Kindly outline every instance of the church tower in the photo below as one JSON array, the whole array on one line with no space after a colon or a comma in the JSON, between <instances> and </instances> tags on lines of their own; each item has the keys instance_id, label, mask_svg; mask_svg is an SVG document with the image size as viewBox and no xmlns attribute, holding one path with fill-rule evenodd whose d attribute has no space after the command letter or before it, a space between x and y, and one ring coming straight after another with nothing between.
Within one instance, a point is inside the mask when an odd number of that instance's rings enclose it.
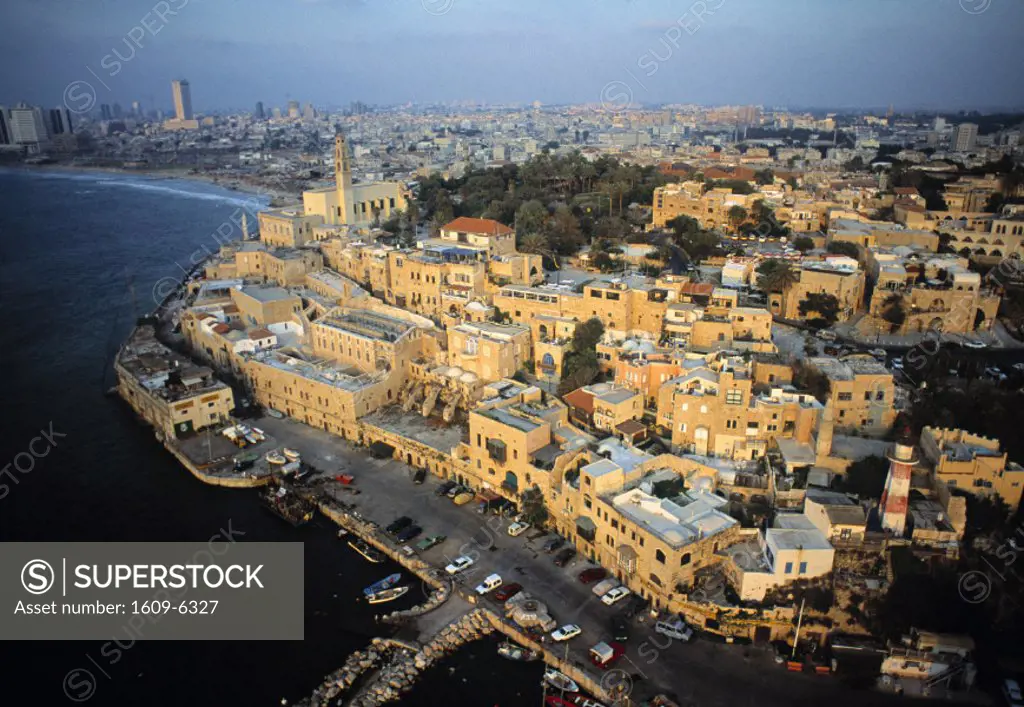
<instances>
[{"instance_id":1,"label":"church tower","mask_svg":"<svg viewBox=\"0 0 1024 707\"><path fill-rule=\"evenodd\" d=\"M343 135L339 130L335 137L334 162L335 167L337 202L335 217L336 223L343 224L350 223L352 212L351 203L352 195L351 166L348 145Z\"/></svg>"},{"instance_id":2,"label":"church tower","mask_svg":"<svg viewBox=\"0 0 1024 707\"><path fill-rule=\"evenodd\" d=\"M912 471L918 460L913 446L904 440L895 444L892 453L888 456L890 467L879 506L879 513L882 529L893 533L898 536L903 536L906 527Z\"/></svg>"}]
</instances>

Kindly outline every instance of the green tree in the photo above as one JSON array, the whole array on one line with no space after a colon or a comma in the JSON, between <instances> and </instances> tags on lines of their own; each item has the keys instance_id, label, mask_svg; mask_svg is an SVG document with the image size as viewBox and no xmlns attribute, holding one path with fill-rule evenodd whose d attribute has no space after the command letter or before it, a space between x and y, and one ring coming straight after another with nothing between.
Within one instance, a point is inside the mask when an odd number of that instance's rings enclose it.
<instances>
[{"instance_id":1,"label":"green tree","mask_svg":"<svg viewBox=\"0 0 1024 707\"><path fill-rule=\"evenodd\" d=\"M905 321L907 314L905 309L903 296L896 293L891 294L883 301L880 314L881 318L890 324L890 333L894 333L899 330Z\"/></svg>"},{"instance_id":2,"label":"green tree","mask_svg":"<svg viewBox=\"0 0 1024 707\"><path fill-rule=\"evenodd\" d=\"M830 383L826 375L813 366L802 361L798 361L794 366L793 384L799 390L808 392L824 405L828 401L830 390Z\"/></svg>"},{"instance_id":3,"label":"green tree","mask_svg":"<svg viewBox=\"0 0 1024 707\"><path fill-rule=\"evenodd\" d=\"M695 219L685 216L680 216L671 220L665 225L673 231L673 238L677 246L683 250L691 261L698 261L715 253L719 249L720 243L719 237L711 231L707 231L701 228Z\"/></svg>"},{"instance_id":4,"label":"green tree","mask_svg":"<svg viewBox=\"0 0 1024 707\"><path fill-rule=\"evenodd\" d=\"M844 475L837 479L839 487L842 491L857 495L859 498L877 500L881 498L889 468L889 461L883 456L871 455L858 460L852 463Z\"/></svg>"},{"instance_id":5,"label":"green tree","mask_svg":"<svg viewBox=\"0 0 1024 707\"><path fill-rule=\"evenodd\" d=\"M567 205L562 204L556 207L554 215L547 223L546 234L554 251L563 255L570 255L576 252L583 243L583 239L579 222Z\"/></svg>"},{"instance_id":6,"label":"green tree","mask_svg":"<svg viewBox=\"0 0 1024 707\"><path fill-rule=\"evenodd\" d=\"M597 378L599 372L596 346L600 341L604 332L604 326L598 318L594 317L578 325L574 333L570 349L566 354L563 366L563 375L558 390L560 396L592 382Z\"/></svg>"},{"instance_id":7,"label":"green tree","mask_svg":"<svg viewBox=\"0 0 1024 707\"><path fill-rule=\"evenodd\" d=\"M550 250L550 245L547 236L540 232L529 232L521 237L517 249L523 253L546 255Z\"/></svg>"},{"instance_id":8,"label":"green tree","mask_svg":"<svg viewBox=\"0 0 1024 707\"><path fill-rule=\"evenodd\" d=\"M793 247L802 253L806 253L814 249L814 241L810 237L804 236L800 236L793 240Z\"/></svg>"},{"instance_id":9,"label":"green tree","mask_svg":"<svg viewBox=\"0 0 1024 707\"><path fill-rule=\"evenodd\" d=\"M827 293L819 293L810 292L798 305L800 316L809 319L811 324L821 324L825 326L831 326L837 321L839 313L839 302L835 296ZM809 317L812 313L817 316Z\"/></svg>"},{"instance_id":10,"label":"green tree","mask_svg":"<svg viewBox=\"0 0 1024 707\"><path fill-rule=\"evenodd\" d=\"M757 270L758 274L757 284L760 290L770 293L780 293L785 291L793 284L799 281L799 274L788 261L773 258L765 261L759 265Z\"/></svg>"},{"instance_id":11,"label":"green tree","mask_svg":"<svg viewBox=\"0 0 1024 707\"><path fill-rule=\"evenodd\" d=\"M767 169L760 170L755 173L755 180L758 185L770 185L774 183L774 174L771 169L765 168Z\"/></svg>"},{"instance_id":12,"label":"green tree","mask_svg":"<svg viewBox=\"0 0 1024 707\"><path fill-rule=\"evenodd\" d=\"M522 203L516 212L515 221L515 225L518 233L524 236L530 234L538 233L542 232L549 217L548 209L539 201L535 199L531 199Z\"/></svg>"},{"instance_id":13,"label":"green tree","mask_svg":"<svg viewBox=\"0 0 1024 707\"><path fill-rule=\"evenodd\" d=\"M747 211L743 206L735 205L728 210L728 217L734 231L738 231L739 227L746 221L748 215Z\"/></svg>"},{"instance_id":14,"label":"green tree","mask_svg":"<svg viewBox=\"0 0 1024 707\"><path fill-rule=\"evenodd\" d=\"M859 259L859 250L857 245L853 243L845 241L831 241L828 245L826 249L828 253L843 255L856 259Z\"/></svg>"}]
</instances>

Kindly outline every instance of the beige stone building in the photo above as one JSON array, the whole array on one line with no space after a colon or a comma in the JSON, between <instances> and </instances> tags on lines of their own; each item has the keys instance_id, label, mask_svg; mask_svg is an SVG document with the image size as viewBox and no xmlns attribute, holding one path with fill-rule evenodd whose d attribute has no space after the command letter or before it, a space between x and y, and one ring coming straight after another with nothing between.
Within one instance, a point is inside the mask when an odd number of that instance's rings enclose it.
<instances>
[{"instance_id":1,"label":"beige stone building","mask_svg":"<svg viewBox=\"0 0 1024 707\"><path fill-rule=\"evenodd\" d=\"M605 433L613 433L619 425L629 420L637 420L642 417L644 409L643 396L635 390L620 387L607 383L598 383L582 387L565 395L564 400L569 407L570 419L576 424Z\"/></svg>"},{"instance_id":2,"label":"beige stone building","mask_svg":"<svg viewBox=\"0 0 1024 707\"><path fill-rule=\"evenodd\" d=\"M670 434L673 448L690 453L736 459L757 459L764 455L775 440L787 438L808 449L812 449L823 406L811 395L780 387L755 386L750 368L728 362L719 364L717 370L707 367L696 368L664 384L658 392L657 425Z\"/></svg>"},{"instance_id":3,"label":"beige stone building","mask_svg":"<svg viewBox=\"0 0 1024 707\"><path fill-rule=\"evenodd\" d=\"M1009 461L1005 452L1001 453L999 441L972 434L964 430L926 427L922 430L919 444L927 461L931 466L936 481L951 488L957 488L979 496L999 495L1013 512L1018 508L1024 486L1024 469L1019 464Z\"/></svg>"},{"instance_id":4,"label":"beige stone building","mask_svg":"<svg viewBox=\"0 0 1024 707\"><path fill-rule=\"evenodd\" d=\"M799 305L811 293L829 294L836 298L839 304L839 314L838 321L846 321L863 308L863 302L865 283L865 272L859 268L831 266L826 263L806 263L798 267L799 280L786 288L782 293L769 293L769 309L773 315L787 319L798 320L813 318L814 312L805 317L800 314Z\"/></svg>"},{"instance_id":5,"label":"beige stone building","mask_svg":"<svg viewBox=\"0 0 1024 707\"><path fill-rule=\"evenodd\" d=\"M302 311L302 301L300 297L280 287L246 286L231 290L231 298L238 309L240 319L246 327L265 326L281 322L290 321Z\"/></svg>"},{"instance_id":6,"label":"beige stone building","mask_svg":"<svg viewBox=\"0 0 1024 707\"><path fill-rule=\"evenodd\" d=\"M141 418L153 426L164 439L182 438L229 420L234 404L232 389L215 378L211 369L195 365L157 341L152 327L144 326L137 329L118 353L115 363L119 392Z\"/></svg>"},{"instance_id":7,"label":"beige stone building","mask_svg":"<svg viewBox=\"0 0 1024 707\"><path fill-rule=\"evenodd\" d=\"M505 378L510 378L531 360L531 337L529 328L518 325L506 325L483 321L479 322L464 322L447 328L448 364L475 375L481 381L492 382Z\"/></svg>"},{"instance_id":8,"label":"beige stone building","mask_svg":"<svg viewBox=\"0 0 1024 707\"><path fill-rule=\"evenodd\" d=\"M514 230L497 221L490 219L463 217L459 217L441 227L439 233L439 238L447 244L464 246L484 250L488 257L495 255L508 255L516 252Z\"/></svg>"},{"instance_id":9,"label":"beige stone building","mask_svg":"<svg viewBox=\"0 0 1024 707\"><path fill-rule=\"evenodd\" d=\"M888 433L897 415L895 407L895 386L891 372L882 364L869 355L854 355L839 359L824 357L810 357L806 362L827 377L829 384L828 398L825 405L831 412L836 432L847 433L854 432L861 435L879 437Z\"/></svg>"}]
</instances>

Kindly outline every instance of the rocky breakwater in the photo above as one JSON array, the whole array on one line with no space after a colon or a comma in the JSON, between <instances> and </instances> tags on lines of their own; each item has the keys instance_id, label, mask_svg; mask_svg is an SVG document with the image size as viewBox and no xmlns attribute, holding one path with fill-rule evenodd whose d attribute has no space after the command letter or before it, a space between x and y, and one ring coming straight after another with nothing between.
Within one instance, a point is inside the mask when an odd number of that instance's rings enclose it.
<instances>
[{"instance_id":1,"label":"rocky breakwater","mask_svg":"<svg viewBox=\"0 0 1024 707\"><path fill-rule=\"evenodd\" d=\"M432 611L447 601L453 590L453 583L440 571L435 569L427 572L427 576L423 578L425 582L434 587L432 591L427 595L425 602L407 610L398 610L378 617L379 621L390 623L401 623Z\"/></svg>"},{"instance_id":2,"label":"rocky breakwater","mask_svg":"<svg viewBox=\"0 0 1024 707\"><path fill-rule=\"evenodd\" d=\"M494 631L494 626L483 610L477 609L464 615L457 621L447 626L417 650L405 650L393 652L391 661L381 669L375 680L363 690L351 703L355 707L374 707L397 699L412 688L421 673L465 644L478 640Z\"/></svg>"}]
</instances>

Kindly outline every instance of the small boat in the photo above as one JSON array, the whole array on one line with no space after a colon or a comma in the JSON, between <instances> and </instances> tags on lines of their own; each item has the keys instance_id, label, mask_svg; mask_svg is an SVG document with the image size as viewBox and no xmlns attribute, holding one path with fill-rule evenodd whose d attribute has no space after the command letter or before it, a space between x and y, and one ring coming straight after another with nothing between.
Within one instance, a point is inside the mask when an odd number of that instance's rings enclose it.
<instances>
[{"instance_id":1,"label":"small boat","mask_svg":"<svg viewBox=\"0 0 1024 707\"><path fill-rule=\"evenodd\" d=\"M367 601L371 604L383 603L392 601L406 594L410 588L409 586L400 586L385 589L367 595Z\"/></svg>"},{"instance_id":2,"label":"small boat","mask_svg":"<svg viewBox=\"0 0 1024 707\"><path fill-rule=\"evenodd\" d=\"M389 589L400 581L401 577L401 573L394 573L364 588L364 595L368 596L386 589Z\"/></svg>"},{"instance_id":3,"label":"small boat","mask_svg":"<svg viewBox=\"0 0 1024 707\"><path fill-rule=\"evenodd\" d=\"M301 457L300 453L296 450L287 447L282 450L284 455L288 460L293 461L298 461Z\"/></svg>"},{"instance_id":4,"label":"small boat","mask_svg":"<svg viewBox=\"0 0 1024 707\"><path fill-rule=\"evenodd\" d=\"M523 661L534 661L540 658L541 654L535 651L520 646L511 642L503 642L498 647L497 651L500 656L510 660Z\"/></svg>"},{"instance_id":5,"label":"small boat","mask_svg":"<svg viewBox=\"0 0 1024 707\"><path fill-rule=\"evenodd\" d=\"M282 419L285 417L284 413L272 408L268 408L266 411L266 414L271 417L277 419Z\"/></svg>"},{"instance_id":6,"label":"small boat","mask_svg":"<svg viewBox=\"0 0 1024 707\"><path fill-rule=\"evenodd\" d=\"M262 505L279 517L296 527L304 525L312 520L314 513L314 507L310 502L293 493L289 493L283 488L279 488L276 492L269 488L261 494Z\"/></svg>"},{"instance_id":7,"label":"small boat","mask_svg":"<svg viewBox=\"0 0 1024 707\"><path fill-rule=\"evenodd\" d=\"M383 554L364 541L357 538L348 542L349 546L371 563L379 564L385 560Z\"/></svg>"},{"instance_id":8,"label":"small boat","mask_svg":"<svg viewBox=\"0 0 1024 707\"><path fill-rule=\"evenodd\" d=\"M576 682L561 672L552 668L550 668L545 671L543 678L547 684L559 690L566 692L579 692L579 687Z\"/></svg>"},{"instance_id":9,"label":"small boat","mask_svg":"<svg viewBox=\"0 0 1024 707\"><path fill-rule=\"evenodd\" d=\"M337 531L337 537L341 538L347 536L350 532L343 528Z\"/></svg>"},{"instance_id":10,"label":"small boat","mask_svg":"<svg viewBox=\"0 0 1024 707\"><path fill-rule=\"evenodd\" d=\"M275 465L283 465L287 463L287 459L279 452L275 450L267 453L265 457L268 463Z\"/></svg>"}]
</instances>

